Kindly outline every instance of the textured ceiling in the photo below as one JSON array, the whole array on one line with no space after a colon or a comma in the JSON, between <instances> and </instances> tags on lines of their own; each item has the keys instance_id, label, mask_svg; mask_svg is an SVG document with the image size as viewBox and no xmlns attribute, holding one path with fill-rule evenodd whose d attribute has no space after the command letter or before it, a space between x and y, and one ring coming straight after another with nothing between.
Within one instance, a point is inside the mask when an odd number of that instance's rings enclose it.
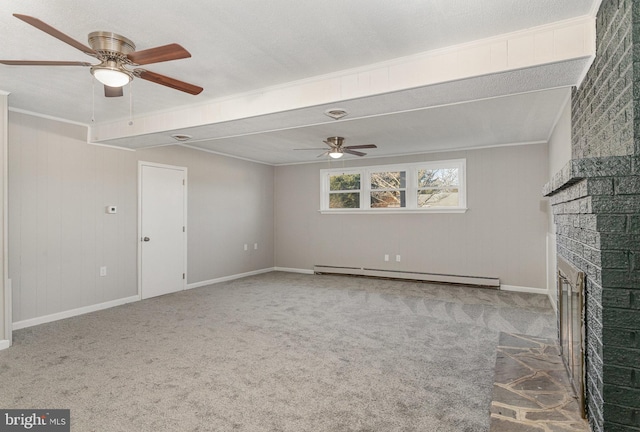
<instances>
[{"instance_id":1,"label":"textured ceiling","mask_svg":"<svg viewBox=\"0 0 640 432\"><path fill-rule=\"evenodd\" d=\"M433 109L424 109L336 123L327 123L261 133L253 135L248 140L246 136L228 137L223 139L195 143L191 145L225 154L231 153L251 159L265 161L274 164L300 162L316 159L324 150L293 150L325 147L321 140L336 135L348 137L345 145L376 144L378 149L364 150L371 157L376 157L490 146L546 142L557 118L557 107L568 101L569 89L557 89L548 91L509 96L446 106ZM505 127L504 124L518 124L518 128Z\"/></svg>"},{"instance_id":2,"label":"textured ceiling","mask_svg":"<svg viewBox=\"0 0 640 432\"><path fill-rule=\"evenodd\" d=\"M134 116L177 108L297 80L370 64L593 13L598 0L483 0L405 0L401 2L382 0L269 1L247 0L198 0L179 2L69 0L65 1L5 0L0 11L0 58L7 59L92 61L89 57L54 38L13 17L12 12L34 16L83 43L90 31L103 30L123 34L143 49L175 42L191 51L193 58L152 65L147 69L205 87L202 95L192 96L138 79L131 86ZM555 92L526 96L479 102L473 100L509 94L499 91L491 95L466 97L469 107L462 107L463 100L443 101L443 106L455 102L457 107L423 110L424 120L413 114L405 120L400 114L375 122L366 119L344 122L344 131L369 142L374 138L365 131L376 129L377 143L393 135L398 142L395 153L406 153L419 150L411 141L421 134L449 146L466 147L474 136L483 142L501 144L506 140L516 143L547 136L554 121L533 121L525 127L540 128L536 132L517 135L517 131L493 131L485 124L495 124L502 114L509 121L520 122L515 113L528 117L536 110L513 108L520 103L539 103L555 117L564 99ZM95 85L87 67L16 67L0 65L0 90L10 92L9 104L12 108L87 124L128 118L130 106L129 88L123 98L103 98L101 86ZM201 141L192 143L207 149L271 163L285 163L314 158L286 154L292 144L318 140L316 133L326 136L330 129L313 129L304 112L290 114L292 125L286 125L287 119L248 119L256 124L228 124L229 132L215 128L190 131L195 135L202 133ZM470 107L490 112L483 120L467 122L467 133L460 132L457 117L470 114ZM393 124L410 125L411 133L405 139ZM373 103L378 104L403 104L387 98ZM545 88L534 84L519 92ZM231 138L235 127L243 137ZM402 97L410 101L416 98L408 93ZM146 138L139 140L144 145L152 145ZM137 147L134 140L130 140L126 146ZM529 79L545 80L544 74Z\"/></svg>"}]
</instances>

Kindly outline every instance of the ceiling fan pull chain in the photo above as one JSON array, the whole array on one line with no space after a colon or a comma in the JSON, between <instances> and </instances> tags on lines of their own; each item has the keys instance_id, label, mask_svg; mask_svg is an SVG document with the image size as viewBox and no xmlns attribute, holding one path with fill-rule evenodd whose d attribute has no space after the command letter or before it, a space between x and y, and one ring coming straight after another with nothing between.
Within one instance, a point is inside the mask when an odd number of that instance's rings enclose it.
<instances>
[{"instance_id":1,"label":"ceiling fan pull chain","mask_svg":"<svg viewBox=\"0 0 640 432\"><path fill-rule=\"evenodd\" d=\"M91 82L92 80L92 109L91 122L94 123L95 121L95 81L92 77Z\"/></svg>"},{"instance_id":2,"label":"ceiling fan pull chain","mask_svg":"<svg viewBox=\"0 0 640 432\"><path fill-rule=\"evenodd\" d=\"M129 100L130 108L130 116L129 123L128 123L130 126L133 125L133 84L132 80L129 84L129 96L130 102Z\"/></svg>"}]
</instances>

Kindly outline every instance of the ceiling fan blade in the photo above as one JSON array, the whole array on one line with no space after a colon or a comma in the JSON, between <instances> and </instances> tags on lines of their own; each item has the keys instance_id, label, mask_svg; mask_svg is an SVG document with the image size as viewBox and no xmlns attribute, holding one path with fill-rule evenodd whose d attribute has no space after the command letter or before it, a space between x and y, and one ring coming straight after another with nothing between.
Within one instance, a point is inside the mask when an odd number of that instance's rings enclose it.
<instances>
[{"instance_id":1,"label":"ceiling fan blade","mask_svg":"<svg viewBox=\"0 0 640 432\"><path fill-rule=\"evenodd\" d=\"M17 18L56 38L81 51L91 56L98 57L98 53L91 48L83 44L36 18L30 16L18 14L12 14Z\"/></svg>"},{"instance_id":2,"label":"ceiling fan blade","mask_svg":"<svg viewBox=\"0 0 640 432\"><path fill-rule=\"evenodd\" d=\"M359 149L372 148L376 148L378 147L374 144L363 144L365 145L361 145L345 146L342 148L346 149Z\"/></svg>"},{"instance_id":3,"label":"ceiling fan blade","mask_svg":"<svg viewBox=\"0 0 640 432\"><path fill-rule=\"evenodd\" d=\"M134 52L127 54L128 59L135 64L142 65L192 57L191 54L184 48L178 44L174 43L162 46Z\"/></svg>"},{"instance_id":4,"label":"ceiling fan blade","mask_svg":"<svg viewBox=\"0 0 640 432\"><path fill-rule=\"evenodd\" d=\"M324 148L295 148L292 150L315 150L313 151L322 150L327 150Z\"/></svg>"},{"instance_id":5,"label":"ceiling fan blade","mask_svg":"<svg viewBox=\"0 0 640 432\"><path fill-rule=\"evenodd\" d=\"M105 97L119 97L123 96L123 87L109 87L111 86L104 85L104 89Z\"/></svg>"},{"instance_id":6,"label":"ceiling fan blade","mask_svg":"<svg viewBox=\"0 0 640 432\"><path fill-rule=\"evenodd\" d=\"M362 152L352 150L345 148L343 149L344 153L346 153L358 156L364 156L367 154Z\"/></svg>"},{"instance_id":7,"label":"ceiling fan blade","mask_svg":"<svg viewBox=\"0 0 640 432\"><path fill-rule=\"evenodd\" d=\"M324 140L323 143L324 143L331 148L337 147L335 143L332 143L326 140Z\"/></svg>"},{"instance_id":8,"label":"ceiling fan blade","mask_svg":"<svg viewBox=\"0 0 640 432\"><path fill-rule=\"evenodd\" d=\"M181 91L194 95L196 95L202 92L204 88L181 81L167 76L141 69L135 69L134 72L137 76L145 80L149 81L175 89Z\"/></svg>"},{"instance_id":9,"label":"ceiling fan blade","mask_svg":"<svg viewBox=\"0 0 640 432\"><path fill-rule=\"evenodd\" d=\"M10 65L25 66L91 66L91 63L86 62L70 61L37 61L15 60L0 60L0 64Z\"/></svg>"},{"instance_id":10,"label":"ceiling fan blade","mask_svg":"<svg viewBox=\"0 0 640 432\"><path fill-rule=\"evenodd\" d=\"M317 156L317 158L323 157L329 155L330 151L325 151L327 152L324 152Z\"/></svg>"}]
</instances>

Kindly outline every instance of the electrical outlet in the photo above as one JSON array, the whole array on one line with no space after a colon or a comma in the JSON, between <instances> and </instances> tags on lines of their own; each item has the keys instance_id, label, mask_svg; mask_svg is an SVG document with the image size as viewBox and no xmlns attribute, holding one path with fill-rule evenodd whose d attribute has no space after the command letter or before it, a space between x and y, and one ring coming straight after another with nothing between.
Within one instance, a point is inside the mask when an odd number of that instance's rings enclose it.
<instances>
[{"instance_id":1,"label":"electrical outlet","mask_svg":"<svg viewBox=\"0 0 640 432\"><path fill-rule=\"evenodd\" d=\"M389 261L389 254L385 254L384 257L384 261L387 262Z\"/></svg>"},{"instance_id":2,"label":"electrical outlet","mask_svg":"<svg viewBox=\"0 0 640 432\"><path fill-rule=\"evenodd\" d=\"M401 262L401 255L397 254L399 255L396 255L396 262Z\"/></svg>"},{"instance_id":3,"label":"electrical outlet","mask_svg":"<svg viewBox=\"0 0 640 432\"><path fill-rule=\"evenodd\" d=\"M100 276L103 277L107 275L107 268L106 266L102 266L101 268L100 266Z\"/></svg>"},{"instance_id":4,"label":"electrical outlet","mask_svg":"<svg viewBox=\"0 0 640 432\"><path fill-rule=\"evenodd\" d=\"M254 243L254 250L257 250L258 248L258 243Z\"/></svg>"},{"instance_id":5,"label":"electrical outlet","mask_svg":"<svg viewBox=\"0 0 640 432\"><path fill-rule=\"evenodd\" d=\"M244 244L244 251L247 251L248 249L248 244Z\"/></svg>"}]
</instances>

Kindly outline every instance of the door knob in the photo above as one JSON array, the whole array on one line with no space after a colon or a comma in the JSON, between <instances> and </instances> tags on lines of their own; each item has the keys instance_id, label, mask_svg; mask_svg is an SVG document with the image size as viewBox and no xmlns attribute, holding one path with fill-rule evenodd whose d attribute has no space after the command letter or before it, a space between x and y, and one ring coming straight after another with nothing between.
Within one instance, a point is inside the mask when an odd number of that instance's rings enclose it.
<instances>
[{"instance_id":1,"label":"door knob","mask_svg":"<svg viewBox=\"0 0 640 432\"><path fill-rule=\"evenodd\" d=\"M145 237L144 236L143 241L146 242L150 241L150 238L149 237Z\"/></svg>"}]
</instances>

